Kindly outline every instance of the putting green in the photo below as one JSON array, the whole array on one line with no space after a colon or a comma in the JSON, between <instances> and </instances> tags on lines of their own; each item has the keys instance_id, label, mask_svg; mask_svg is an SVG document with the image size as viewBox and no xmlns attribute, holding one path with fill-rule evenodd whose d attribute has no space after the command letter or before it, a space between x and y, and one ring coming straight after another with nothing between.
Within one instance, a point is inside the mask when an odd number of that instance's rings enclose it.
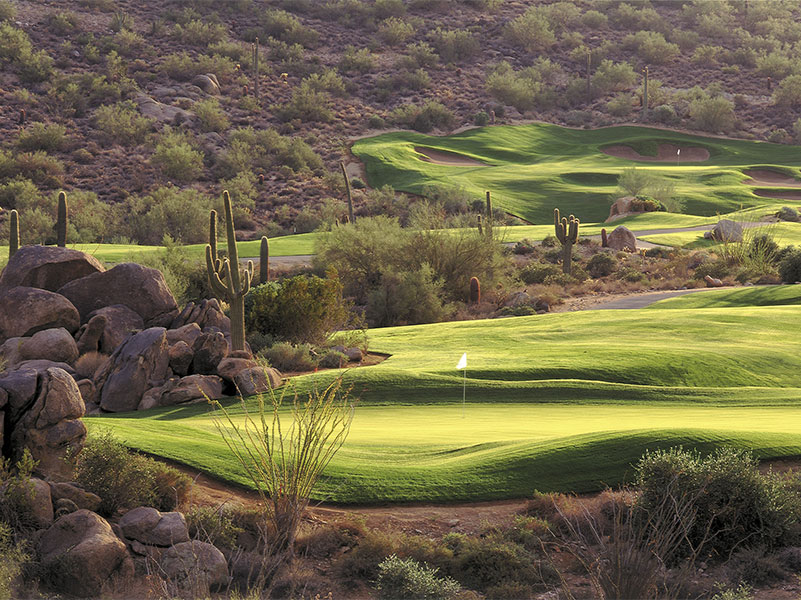
<instances>
[{"instance_id":1,"label":"putting green","mask_svg":"<svg viewBox=\"0 0 801 600\"><path fill-rule=\"evenodd\" d=\"M595 311L381 329L370 331L371 348L393 355L377 366L349 370L343 376L360 400L349 440L331 465L316 497L345 503L472 500L523 497L535 490L588 491L623 480L644 449L681 444L707 450L723 443L753 449L762 457L801 456L801 393L798 376L801 364L796 332L801 306L744 307L684 310ZM247 485L243 473L215 429L213 416L205 404L87 418L91 431L107 426L133 447L181 461L222 478ZM295 379L298 391L327 384L338 372L324 371ZM467 406L462 407L462 373L454 369L463 351L468 353ZM234 419L242 419L242 408L234 401L229 406Z\"/></svg>"},{"instance_id":2,"label":"putting green","mask_svg":"<svg viewBox=\"0 0 801 600\"><path fill-rule=\"evenodd\" d=\"M619 175L627 167L635 166L671 181L688 214L710 216L765 204L782 205L799 193L799 189L753 180L745 171L772 171L798 180L801 161L797 148L784 145L696 136L642 127L612 127L594 130L575 130L548 124L537 124L475 128L445 137L436 137L410 132L393 132L357 141L351 150L364 162L369 183L374 187L386 185L411 193L422 194L427 186L460 186L478 199L488 190L492 191L497 205L532 222L549 223L554 207L573 213L584 222L599 222L606 218ZM659 146L666 144L683 149L685 156L694 155L699 148L708 152L708 159L698 162L676 162L674 158L664 162L631 160L603 153L613 146L625 146L647 157L656 157ZM451 153L462 159L440 164L426 157L432 150Z\"/></svg>"}]
</instances>

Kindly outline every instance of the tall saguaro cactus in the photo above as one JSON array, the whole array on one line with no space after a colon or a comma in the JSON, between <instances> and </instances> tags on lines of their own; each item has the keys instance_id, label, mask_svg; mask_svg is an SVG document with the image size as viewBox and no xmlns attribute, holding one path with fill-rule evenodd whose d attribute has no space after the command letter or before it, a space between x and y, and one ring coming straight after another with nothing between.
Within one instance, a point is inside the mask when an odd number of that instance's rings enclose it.
<instances>
[{"instance_id":1,"label":"tall saguaro cactus","mask_svg":"<svg viewBox=\"0 0 801 600\"><path fill-rule=\"evenodd\" d=\"M263 236L261 239L260 248L260 255L259 274L260 272L259 284L263 284L269 282L269 242L267 237Z\"/></svg>"},{"instance_id":2,"label":"tall saguaro cactus","mask_svg":"<svg viewBox=\"0 0 801 600\"><path fill-rule=\"evenodd\" d=\"M642 107L643 105L642 115L643 121L648 121L648 94L649 72L649 67L645 66L643 70L644 77L643 80L643 98Z\"/></svg>"},{"instance_id":3,"label":"tall saguaro cactus","mask_svg":"<svg viewBox=\"0 0 801 600\"><path fill-rule=\"evenodd\" d=\"M563 272L568 275L571 275L572 263L572 251L573 245L578 241L579 220L572 215L568 218L560 216L559 208L554 209L555 231L556 237L562 245L563 250L562 261Z\"/></svg>"},{"instance_id":4,"label":"tall saguaro cactus","mask_svg":"<svg viewBox=\"0 0 801 600\"><path fill-rule=\"evenodd\" d=\"M19 248L20 242L19 217L17 210L12 210L10 213L10 222L9 245L9 259L14 255Z\"/></svg>"},{"instance_id":5,"label":"tall saguaro cactus","mask_svg":"<svg viewBox=\"0 0 801 600\"><path fill-rule=\"evenodd\" d=\"M216 257L216 236L210 236L209 243L206 247L206 262L209 279L212 290L229 304L231 325L231 341L232 351L245 350L244 301L244 296L249 292L253 273L253 263L249 260L247 268L240 270L231 203L228 191L224 191L223 196L226 224L228 252L228 257L221 261ZM215 220L210 219L210 233L216 233L216 213Z\"/></svg>"},{"instance_id":6,"label":"tall saguaro cactus","mask_svg":"<svg viewBox=\"0 0 801 600\"><path fill-rule=\"evenodd\" d=\"M254 79L254 97L258 100L260 96L260 89L259 82L260 78L259 69L259 41L258 36L252 46L252 56Z\"/></svg>"},{"instance_id":7,"label":"tall saguaro cactus","mask_svg":"<svg viewBox=\"0 0 801 600\"><path fill-rule=\"evenodd\" d=\"M485 216L484 229L487 237L492 238L493 234L493 209L490 191L486 191L486 212Z\"/></svg>"},{"instance_id":8,"label":"tall saguaro cactus","mask_svg":"<svg viewBox=\"0 0 801 600\"><path fill-rule=\"evenodd\" d=\"M350 182L344 162L340 161L340 165L343 175L346 187L348 208L348 217L350 223L354 223L353 204L351 188Z\"/></svg>"},{"instance_id":9,"label":"tall saguaro cactus","mask_svg":"<svg viewBox=\"0 0 801 600\"><path fill-rule=\"evenodd\" d=\"M57 245L62 248L66 246L68 218L68 210L66 193L62 191L59 194L58 199L57 222Z\"/></svg>"}]
</instances>

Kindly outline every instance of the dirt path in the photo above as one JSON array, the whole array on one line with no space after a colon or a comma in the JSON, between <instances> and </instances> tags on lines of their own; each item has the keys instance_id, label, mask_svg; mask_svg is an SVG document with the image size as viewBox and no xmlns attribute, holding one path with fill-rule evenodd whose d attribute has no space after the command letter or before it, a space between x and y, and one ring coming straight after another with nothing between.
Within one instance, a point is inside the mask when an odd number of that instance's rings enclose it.
<instances>
[{"instance_id":1,"label":"dirt path","mask_svg":"<svg viewBox=\"0 0 801 600\"><path fill-rule=\"evenodd\" d=\"M569 309L568 312L584 310L618 310L639 309L647 307L661 300L665 299L699 292L710 291L716 289L732 289L737 286L725 286L716 288L700 288L654 292L649 292L620 295L620 297L610 299L608 298L576 298L575 300L584 302L576 302L574 306Z\"/></svg>"}]
</instances>

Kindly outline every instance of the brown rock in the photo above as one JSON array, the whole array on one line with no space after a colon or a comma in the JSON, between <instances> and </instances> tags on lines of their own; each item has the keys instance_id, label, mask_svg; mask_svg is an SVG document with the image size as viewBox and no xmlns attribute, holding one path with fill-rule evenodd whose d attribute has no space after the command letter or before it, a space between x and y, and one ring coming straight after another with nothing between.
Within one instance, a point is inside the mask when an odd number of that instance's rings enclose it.
<instances>
[{"instance_id":1,"label":"brown rock","mask_svg":"<svg viewBox=\"0 0 801 600\"><path fill-rule=\"evenodd\" d=\"M73 364L79 355L78 348L72 335L63 327L39 331L29 338L23 339L19 347L20 362L27 360L48 360L54 362L63 362Z\"/></svg>"},{"instance_id":2,"label":"brown rock","mask_svg":"<svg viewBox=\"0 0 801 600\"><path fill-rule=\"evenodd\" d=\"M44 289L54 292L69 282L97 272L101 272L105 270L101 263L91 256L75 250L53 246L23 246L11 258L0 276L0 288L10 288L20 286Z\"/></svg>"},{"instance_id":3,"label":"brown rock","mask_svg":"<svg viewBox=\"0 0 801 600\"><path fill-rule=\"evenodd\" d=\"M169 352L166 340L166 330L160 327L153 327L130 336L116 350L105 367L94 380L99 392L101 409L111 412L119 412L136 410L145 392L166 380L168 375Z\"/></svg>"},{"instance_id":4,"label":"brown rock","mask_svg":"<svg viewBox=\"0 0 801 600\"><path fill-rule=\"evenodd\" d=\"M80 323L79 314L74 305L66 298L54 292L30 287L17 287L0 292L0 340L16 337L25 337L30 336L39 331L53 328L64 327L68 332L73 333L77 330Z\"/></svg>"},{"instance_id":5,"label":"brown rock","mask_svg":"<svg viewBox=\"0 0 801 600\"><path fill-rule=\"evenodd\" d=\"M228 382L233 382L237 374L242 371L251 368L255 368L259 366L258 362L252 359L240 358L231 358L230 356L221 360L217 367L217 374Z\"/></svg>"},{"instance_id":6,"label":"brown rock","mask_svg":"<svg viewBox=\"0 0 801 600\"><path fill-rule=\"evenodd\" d=\"M191 375L182 378L170 389L163 390L160 397L159 404L165 406L197 401L204 401L208 399L218 399L222 397L222 379L213 375Z\"/></svg>"},{"instance_id":7,"label":"brown rock","mask_svg":"<svg viewBox=\"0 0 801 600\"><path fill-rule=\"evenodd\" d=\"M185 341L180 341L169 347L169 366L176 375L181 376L185 376L189 371L194 356L191 348Z\"/></svg>"},{"instance_id":8,"label":"brown rock","mask_svg":"<svg viewBox=\"0 0 801 600\"><path fill-rule=\"evenodd\" d=\"M167 340L170 345L176 344L177 342L182 341L188 345L191 348L195 341L201 334L201 327L196 323L190 323L175 329L171 329L167 330Z\"/></svg>"},{"instance_id":9,"label":"brown rock","mask_svg":"<svg viewBox=\"0 0 801 600\"><path fill-rule=\"evenodd\" d=\"M96 395L96 389L94 383L91 379L83 379L76 382L85 405L91 403L95 403Z\"/></svg>"},{"instance_id":10,"label":"brown rock","mask_svg":"<svg viewBox=\"0 0 801 600\"><path fill-rule=\"evenodd\" d=\"M227 356L229 350L229 346L222 332L215 333L204 333L195 340L192 350L194 355L191 370L192 373L201 374L216 374L219 363Z\"/></svg>"},{"instance_id":11,"label":"brown rock","mask_svg":"<svg viewBox=\"0 0 801 600\"><path fill-rule=\"evenodd\" d=\"M126 306L122 305L112 305L92 312L89 316L89 321L102 316L107 320L98 345L98 350L103 353L110 354L116 350L130 333L144 329L144 322L141 316Z\"/></svg>"},{"instance_id":12,"label":"brown rock","mask_svg":"<svg viewBox=\"0 0 801 600\"><path fill-rule=\"evenodd\" d=\"M281 373L277 370L272 368L255 367L250 369L243 370L235 376L234 383L242 396L248 396L267 391L279 387L282 383Z\"/></svg>"},{"instance_id":13,"label":"brown rock","mask_svg":"<svg viewBox=\"0 0 801 600\"><path fill-rule=\"evenodd\" d=\"M101 308L120 304L126 306L138 314L143 320L146 327L158 326L167 327L178 313L177 305L168 288L161 272L133 263L122 263L105 272L93 274L71 282L60 288L59 292L74 304L81 316L82 321L86 321L92 312Z\"/></svg>"},{"instance_id":14,"label":"brown rock","mask_svg":"<svg viewBox=\"0 0 801 600\"><path fill-rule=\"evenodd\" d=\"M161 546L170 546L180 543L189 541L188 529L184 515L179 512L160 512L154 508L144 506L130 510L120 519L119 524L123 534L127 539L135 540L143 544Z\"/></svg>"},{"instance_id":15,"label":"brown rock","mask_svg":"<svg viewBox=\"0 0 801 600\"><path fill-rule=\"evenodd\" d=\"M72 483L66 482L49 482L51 495L54 502L63 499L67 499L75 503L78 508L96 511L99 507L102 501L99 496L83 489Z\"/></svg>"},{"instance_id":16,"label":"brown rock","mask_svg":"<svg viewBox=\"0 0 801 600\"><path fill-rule=\"evenodd\" d=\"M636 238L631 230L621 225L608 234L608 247L617 250L624 250L632 252L636 252Z\"/></svg>"},{"instance_id":17,"label":"brown rock","mask_svg":"<svg viewBox=\"0 0 801 600\"><path fill-rule=\"evenodd\" d=\"M78 351L80 355L90 352L95 352L99 351L101 339L106 328L107 320L104 315L95 315L89 319L87 323L81 327L76 337Z\"/></svg>"},{"instance_id":18,"label":"brown rock","mask_svg":"<svg viewBox=\"0 0 801 600\"><path fill-rule=\"evenodd\" d=\"M98 515L84 509L60 517L41 537L38 546L42 567L46 575L45 579L59 592L81 597L98 596L101 592L104 584L114 577L125 577L133 574L133 564L124 544L114 533L108 522Z\"/></svg>"},{"instance_id":19,"label":"brown rock","mask_svg":"<svg viewBox=\"0 0 801 600\"><path fill-rule=\"evenodd\" d=\"M167 577L176 582L183 591L197 597L204 597L208 595L211 588L223 586L228 583L228 566L225 557L217 548L210 544L197 541L179 543L165 551L161 559L161 567Z\"/></svg>"}]
</instances>

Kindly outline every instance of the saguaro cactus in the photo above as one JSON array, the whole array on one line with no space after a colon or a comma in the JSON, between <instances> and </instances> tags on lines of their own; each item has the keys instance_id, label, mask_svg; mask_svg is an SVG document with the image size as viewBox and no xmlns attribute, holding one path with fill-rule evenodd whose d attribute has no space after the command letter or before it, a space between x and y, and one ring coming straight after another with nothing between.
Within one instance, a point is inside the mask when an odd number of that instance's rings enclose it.
<instances>
[{"instance_id":1,"label":"saguaro cactus","mask_svg":"<svg viewBox=\"0 0 801 600\"><path fill-rule=\"evenodd\" d=\"M608 247L608 241L607 232L605 228L602 228L601 233L601 246L605 248Z\"/></svg>"},{"instance_id":2,"label":"saguaro cactus","mask_svg":"<svg viewBox=\"0 0 801 600\"><path fill-rule=\"evenodd\" d=\"M260 274L259 283L262 284L269 281L269 242L267 237L264 235L261 239L260 250L260 259L259 270Z\"/></svg>"},{"instance_id":3,"label":"saguaro cactus","mask_svg":"<svg viewBox=\"0 0 801 600\"><path fill-rule=\"evenodd\" d=\"M208 276L212 290L229 304L231 325L231 341L232 351L245 350L244 303L244 296L249 292L253 273L253 261L248 262L247 268L240 270L231 203L228 191L224 191L223 196L226 224L228 251L228 257L221 261L216 257L216 235L212 236L211 232L216 234L216 212L211 210L210 221L210 238L209 243L206 247L206 260Z\"/></svg>"},{"instance_id":4,"label":"saguaro cactus","mask_svg":"<svg viewBox=\"0 0 801 600\"><path fill-rule=\"evenodd\" d=\"M59 194L58 198L57 221L56 230L57 228L57 245L62 248L66 246L68 218L68 210L66 193L62 191Z\"/></svg>"},{"instance_id":5,"label":"saguaro cactus","mask_svg":"<svg viewBox=\"0 0 801 600\"><path fill-rule=\"evenodd\" d=\"M14 255L19 248L20 242L19 220L18 213L15 209L10 212L10 222L9 245L9 259Z\"/></svg>"},{"instance_id":6,"label":"saguaro cactus","mask_svg":"<svg viewBox=\"0 0 801 600\"><path fill-rule=\"evenodd\" d=\"M252 46L253 60L254 88L254 97L258 100L260 96L260 90L259 81L260 77L259 68L259 41L258 36Z\"/></svg>"},{"instance_id":7,"label":"saguaro cactus","mask_svg":"<svg viewBox=\"0 0 801 600\"><path fill-rule=\"evenodd\" d=\"M578 239L579 220L572 215L568 218L562 217L560 220L560 213L558 208L554 209L555 229L556 237L562 245L563 250L562 263L564 273L570 276L572 267L572 248Z\"/></svg>"},{"instance_id":8,"label":"saguaro cactus","mask_svg":"<svg viewBox=\"0 0 801 600\"><path fill-rule=\"evenodd\" d=\"M480 282L478 278L474 276L470 280L470 284L469 299L471 304L476 304L480 302L481 297Z\"/></svg>"},{"instance_id":9,"label":"saguaro cactus","mask_svg":"<svg viewBox=\"0 0 801 600\"><path fill-rule=\"evenodd\" d=\"M643 121L648 121L648 89L649 71L649 67L645 66L643 70L644 77L643 80L643 98L642 107L643 105L642 115Z\"/></svg>"},{"instance_id":10,"label":"saguaro cactus","mask_svg":"<svg viewBox=\"0 0 801 600\"><path fill-rule=\"evenodd\" d=\"M346 168L344 162L340 161L340 165L343 175L346 187L348 208L348 213L349 223L354 223L353 204L352 195L350 183Z\"/></svg>"},{"instance_id":11,"label":"saguaro cactus","mask_svg":"<svg viewBox=\"0 0 801 600\"><path fill-rule=\"evenodd\" d=\"M485 216L484 229L487 236L491 238L493 234L493 210L491 196L491 194L488 190L486 193L486 212Z\"/></svg>"}]
</instances>

